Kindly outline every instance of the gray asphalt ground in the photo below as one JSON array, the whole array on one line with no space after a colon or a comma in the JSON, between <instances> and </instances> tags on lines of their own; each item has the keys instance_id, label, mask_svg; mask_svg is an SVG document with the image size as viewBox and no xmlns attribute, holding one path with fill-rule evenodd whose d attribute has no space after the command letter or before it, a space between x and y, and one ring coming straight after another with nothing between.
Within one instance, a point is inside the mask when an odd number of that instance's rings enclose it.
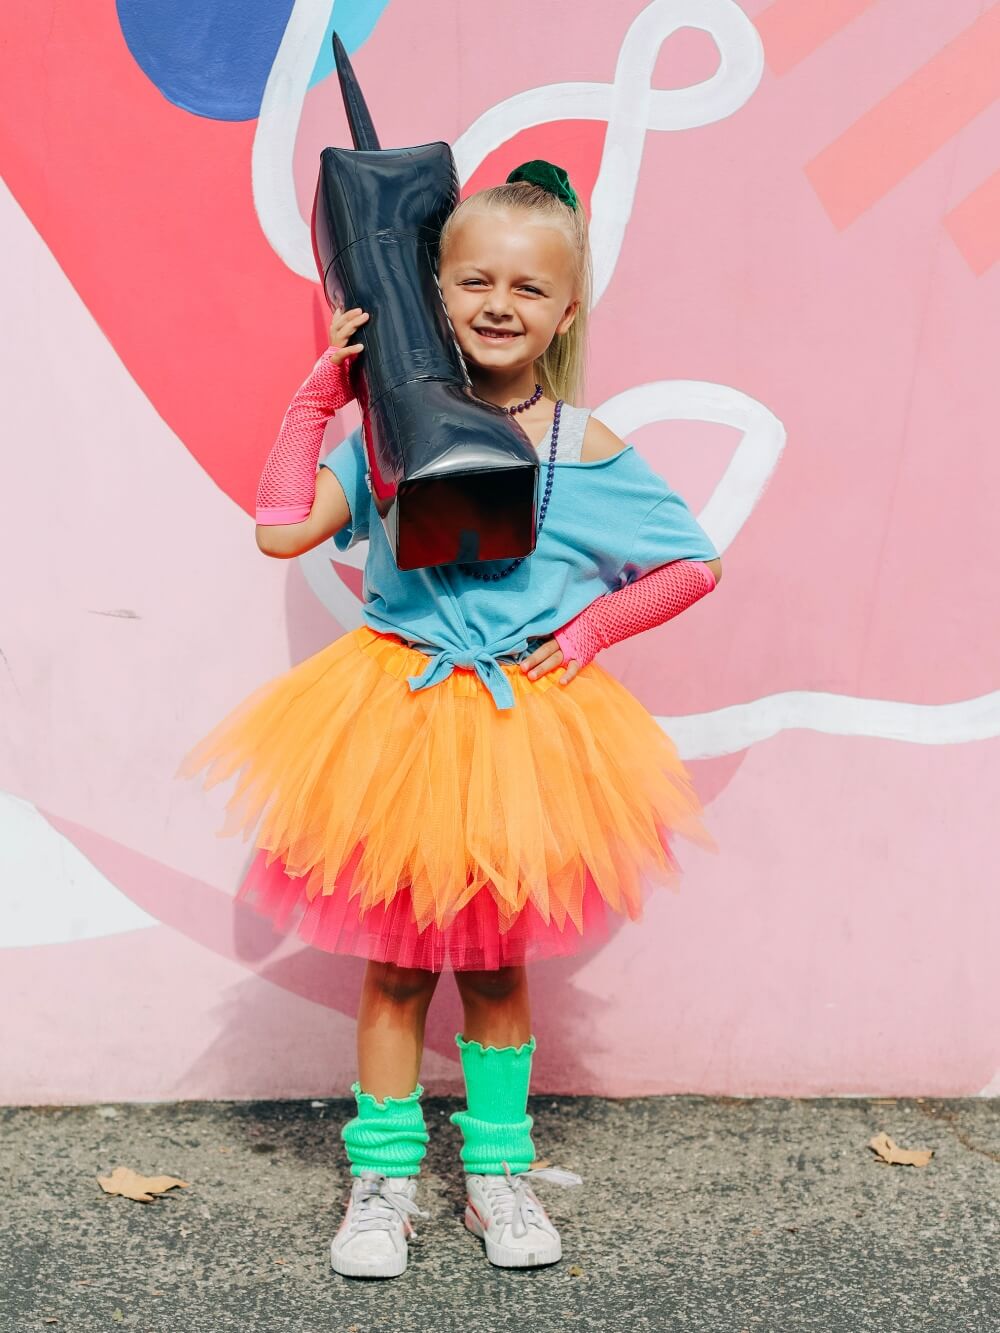
<instances>
[{"instance_id":1,"label":"gray asphalt ground","mask_svg":"<svg viewBox=\"0 0 1000 1333\"><path fill-rule=\"evenodd\" d=\"M463 1199L458 1130L447 1121L454 1099L424 1098L431 1139L419 1199L429 1211L402 1278L379 1282L343 1279L329 1269L328 1242L340 1220L348 1177L338 1129L354 1107L349 1102L199 1103L0 1109L2 1181L0 1330L61 1329L84 1333L132 1329L153 1333L272 1332L500 1333L507 1330L661 1330L668 1333L994 1333L1000 1329L1000 1103L995 1101L723 1099L680 1097L615 1100L532 1097L535 1145L542 1156L585 1177L583 1188L537 1187L563 1236L564 1259L554 1267L527 1271L495 1270L461 1222ZM147 1205L103 1194L95 1179L121 1164L191 1182ZM902 1146L934 1149L927 1167L886 1165L865 1145L882 1130Z\"/></svg>"}]
</instances>

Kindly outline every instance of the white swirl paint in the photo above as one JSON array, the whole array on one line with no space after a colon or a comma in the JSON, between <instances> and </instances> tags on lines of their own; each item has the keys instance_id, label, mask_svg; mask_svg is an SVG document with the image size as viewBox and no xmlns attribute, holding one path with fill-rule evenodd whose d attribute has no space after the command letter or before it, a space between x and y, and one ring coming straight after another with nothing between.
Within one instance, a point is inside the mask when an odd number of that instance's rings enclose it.
<instances>
[{"instance_id":1,"label":"white swirl paint","mask_svg":"<svg viewBox=\"0 0 1000 1333\"><path fill-rule=\"evenodd\" d=\"M584 119L608 123L600 168L591 201L591 238L594 260L594 305L600 299L614 272L635 197L646 133L650 130L688 130L724 119L743 107L758 87L764 66L763 46L753 23L733 0L654 0L633 20L621 44L613 83L569 82L528 89L490 108L462 134L453 147L460 178L464 184L492 151L525 129L554 121ZM255 206L266 238L286 265L301 276L317 280L308 223L299 209L291 167L303 102L330 14L329 0L296 0L265 87L252 154L252 183ZM719 50L720 64L712 76L690 86L658 91L650 83L662 42L684 26L707 32Z\"/></svg>"},{"instance_id":2,"label":"white swirl paint","mask_svg":"<svg viewBox=\"0 0 1000 1333\"><path fill-rule=\"evenodd\" d=\"M863 698L818 691L788 691L700 714L656 718L686 759L712 758L735 753L788 730L801 729L833 735L863 736L926 745L952 745L972 742L1000 735L1000 690L965 700L940 704L916 704L903 701Z\"/></svg>"},{"instance_id":3,"label":"white swirl paint","mask_svg":"<svg viewBox=\"0 0 1000 1333\"><path fill-rule=\"evenodd\" d=\"M3 948L49 945L97 938L155 926L160 923L137 906L98 871L69 840L53 828L32 804L0 791L0 881L5 887L0 899L0 942Z\"/></svg>"},{"instance_id":4,"label":"white swirl paint","mask_svg":"<svg viewBox=\"0 0 1000 1333\"><path fill-rule=\"evenodd\" d=\"M454 152L461 180L465 183L489 154L518 133L535 125L576 119L608 122L599 174L591 198L590 233L594 264L594 305L600 300L612 277L633 206L646 133L650 130L685 130L714 123L735 113L750 99L759 84L764 68L763 46L754 24L732 0L655 0L634 19L621 45L613 84L586 82L547 85L519 93L486 111L455 143ZM719 67L710 78L684 88L655 90L650 83L662 43L683 26L699 29L710 35L720 55Z\"/></svg>"},{"instance_id":5,"label":"white swirl paint","mask_svg":"<svg viewBox=\"0 0 1000 1333\"><path fill-rule=\"evenodd\" d=\"M734 427L743 434L711 496L698 517L720 554L727 548L752 513L779 461L787 436L782 422L760 402L729 386L708 381L664 380L636 386L617 395L594 410L594 415L625 440L634 431L646 425L673 420L702 421Z\"/></svg>"},{"instance_id":6,"label":"white swirl paint","mask_svg":"<svg viewBox=\"0 0 1000 1333\"><path fill-rule=\"evenodd\" d=\"M251 179L254 204L264 235L283 262L298 275L318 282L309 226L299 208L293 172L294 152L304 98L336 0L295 0L263 92L251 157Z\"/></svg>"}]
</instances>

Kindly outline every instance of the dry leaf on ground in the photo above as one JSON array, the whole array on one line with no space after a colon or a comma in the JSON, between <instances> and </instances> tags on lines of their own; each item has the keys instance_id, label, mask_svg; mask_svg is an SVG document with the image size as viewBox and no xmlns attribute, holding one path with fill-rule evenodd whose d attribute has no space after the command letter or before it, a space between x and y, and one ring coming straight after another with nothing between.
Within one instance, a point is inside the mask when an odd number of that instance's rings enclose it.
<instances>
[{"instance_id":1,"label":"dry leaf on ground","mask_svg":"<svg viewBox=\"0 0 1000 1333\"><path fill-rule=\"evenodd\" d=\"M139 1202L148 1203L154 1201L154 1196L174 1187L189 1187L189 1183L171 1176L146 1176L127 1167L117 1166L110 1176L98 1176L97 1180L106 1193L125 1197Z\"/></svg>"},{"instance_id":2,"label":"dry leaf on ground","mask_svg":"<svg viewBox=\"0 0 1000 1333\"><path fill-rule=\"evenodd\" d=\"M898 1147L890 1137L883 1132L871 1138L868 1145L883 1161L890 1164L900 1164L918 1166L925 1166L930 1162L934 1150L926 1149L905 1149Z\"/></svg>"}]
</instances>

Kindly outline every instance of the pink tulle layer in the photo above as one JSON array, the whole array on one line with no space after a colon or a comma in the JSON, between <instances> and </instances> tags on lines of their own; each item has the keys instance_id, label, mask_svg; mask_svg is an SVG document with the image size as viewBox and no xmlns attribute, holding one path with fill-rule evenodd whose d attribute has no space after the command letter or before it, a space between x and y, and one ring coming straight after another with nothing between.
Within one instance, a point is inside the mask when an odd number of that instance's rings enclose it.
<instances>
[{"instance_id":1,"label":"pink tulle layer","mask_svg":"<svg viewBox=\"0 0 1000 1333\"><path fill-rule=\"evenodd\" d=\"M488 970L581 953L605 942L612 928L627 918L609 908L589 874L582 901L582 933L569 920L562 929L553 918L546 922L530 903L503 934L494 897L480 891L443 931L432 923L421 930L417 928L408 890L399 891L388 905L379 904L363 914L359 912L360 895L341 891L307 900L300 879L289 876L278 859L268 864L268 853L257 853L236 896L270 920L276 930L283 933L293 929L310 945L334 953L349 954L406 967L430 970Z\"/></svg>"}]
</instances>

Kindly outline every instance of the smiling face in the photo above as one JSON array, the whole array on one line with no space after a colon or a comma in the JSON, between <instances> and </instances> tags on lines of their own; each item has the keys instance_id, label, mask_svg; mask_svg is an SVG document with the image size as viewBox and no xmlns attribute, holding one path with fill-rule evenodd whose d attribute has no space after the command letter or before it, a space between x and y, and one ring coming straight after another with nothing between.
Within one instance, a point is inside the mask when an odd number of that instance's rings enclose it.
<instances>
[{"instance_id":1,"label":"smiling face","mask_svg":"<svg viewBox=\"0 0 1000 1333\"><path fill-rule=\"evenodd\" d=\"M444 300L464 359L485 374L506 377L531 364L547 349L554 337L570 328L579 306L571 241L559 226L537 220L524 209L474 209L455 224L441 261L439 279Z\"/></svg>"}]
</instances>

